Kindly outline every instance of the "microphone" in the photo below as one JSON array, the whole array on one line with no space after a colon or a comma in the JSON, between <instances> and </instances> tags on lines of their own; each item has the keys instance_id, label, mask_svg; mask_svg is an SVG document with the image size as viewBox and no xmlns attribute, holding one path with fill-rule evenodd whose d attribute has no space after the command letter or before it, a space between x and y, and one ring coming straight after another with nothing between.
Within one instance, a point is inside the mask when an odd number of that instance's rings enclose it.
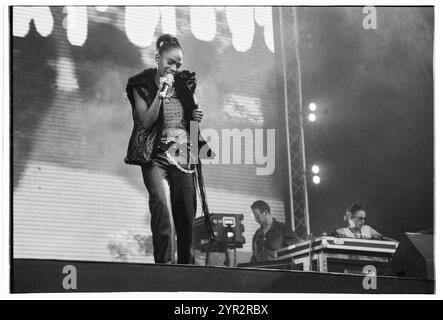
<instances>
[{"instance_id":1,"label":"microphone","mask_svg":"<svg viewBox=\"0 0 443 320\"><path fill-rule=\"evenodd\" d=\"M159 97L162 101L166 96L167 91L170 87L169 83L164 82L162 86L162 88L159 94ZM168 82L174 82L174 71L170 70L168 70L166 74L166 76L168 80Z\"/></svg>"}]
</instances>

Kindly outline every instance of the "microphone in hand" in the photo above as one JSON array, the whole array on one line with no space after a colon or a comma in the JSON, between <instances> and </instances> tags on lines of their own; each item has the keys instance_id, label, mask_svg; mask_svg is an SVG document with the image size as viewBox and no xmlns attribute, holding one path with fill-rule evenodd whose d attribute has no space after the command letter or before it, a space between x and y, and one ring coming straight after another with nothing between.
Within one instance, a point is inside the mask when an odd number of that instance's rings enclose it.
<instances>
[{"instance_id":1,"label":"microphone in hand","mask_svg":"<svg viewBox=\"0 0 443 320\"><path fill-rule=\"evenodd\" d=\"M168 70L165 76L160 79L161 89L161 90L159 94L159 97L162 101L166 96L166 94L169 88L173 86L174 82L174 74L172 70Z\"/></svg>"}]
</instances>

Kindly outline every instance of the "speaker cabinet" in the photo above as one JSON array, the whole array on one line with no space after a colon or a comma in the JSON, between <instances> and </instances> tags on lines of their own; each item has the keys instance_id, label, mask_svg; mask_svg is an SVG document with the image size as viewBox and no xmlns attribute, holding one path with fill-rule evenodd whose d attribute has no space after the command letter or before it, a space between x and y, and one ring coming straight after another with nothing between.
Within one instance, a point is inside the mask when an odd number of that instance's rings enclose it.
<instances>
[{"instance_id":1,"label":"speaker cabinet","mask_svg":"<svg viewBox=\"0 0 443 320\"><path fill-rule=\"evenodd\" d=\"M434 238L433 234L409 233L405 233L401 240L396 252L392 258L390 268L390 274L393 276L434 280Z\"/></svg>"}]
</instances>

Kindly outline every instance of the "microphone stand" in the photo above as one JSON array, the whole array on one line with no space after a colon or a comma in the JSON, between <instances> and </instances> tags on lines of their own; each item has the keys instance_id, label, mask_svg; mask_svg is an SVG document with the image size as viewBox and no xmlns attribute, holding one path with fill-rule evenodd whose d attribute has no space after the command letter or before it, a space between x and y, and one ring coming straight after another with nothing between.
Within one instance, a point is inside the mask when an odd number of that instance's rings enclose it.
<instances>
[{"instance_id":1,"label":"microphone stand","mask_svg":"<svg viewBox=\"0 0 443 320\"><path fill-rule=\"evenodd\" d=\"M312 256L313 246L315 239L315 237L311 234L309 234L308 236L309 242L310 240L309 247L309 252L308 267L309 271L312 271Z\"/></svg>"},{"instance_id":2,"label":"microphone stand","mask_svg":"<svg viewBox=\"0 0 443 320\"><path fill-rule=\"evenodd\" d=\"M210 218L210 214L207 202L205 186L202 174L201 161L198 153L196 156L197 160L195 174L196 179L199 187L202 210L204 214L205 224L207 229L210 242L215 239L215 235L213 230L213 226ZM194 95L189 87L189 96L190 102L192 106L192 110L198 109L198 106L195 101ZM197 153L199 152L199 148L198 144L200 136L200 127L198 123L197 138ZM193 156L191 151L189 155Z\"/></svg>"}]
</instances>

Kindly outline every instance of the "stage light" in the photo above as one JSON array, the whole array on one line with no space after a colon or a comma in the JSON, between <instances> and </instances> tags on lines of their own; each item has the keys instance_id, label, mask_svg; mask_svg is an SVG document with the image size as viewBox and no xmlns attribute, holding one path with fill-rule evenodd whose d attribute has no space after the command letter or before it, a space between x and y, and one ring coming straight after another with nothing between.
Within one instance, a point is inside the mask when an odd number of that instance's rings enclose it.
<instances>
[{"instance_id":1,"label":"stage light","mask_svg":"<svg viewBox=\"0 0 443 320\"><path fill-rule=\"evenodd\" d=\"M67 16L66 17L67 36L68 40L72 45L77 46L82 46L86 40L88 32L88 28L87 7L83 6L67 6L66 9Z\"/></svg>"},{"instance_id":2,"label":"stage light","mask_svg":"<svg viewBox=\"0 0 443 320\"><path fill-rule=\"evenodd\" d=\"M265 42L269 50L274 53L274 37L272 11L272 7L255 7L254 10L255 21L259 26L264 27L264 32Z\"/></svg>"},{"instance_id":3,"label":"stage light","mask_svg":"<svg viewBox=\"0 0 443 320\"><path fill-rule=\"evenodd\" d=\"M314 175L316 176L313 176L312 181L313 179L314 184L319 184L320 182L320 177L318 175Z\"/></svg>"},{"instance_id":4,"label":"stage light","mask_svg":"<svg viewBox=\"0 0 443 320\"><path fill-rule=\"evenodd\" d=\"M193 34L198 40L205 41L211 41L215 38L216 34L216 14L214 8L210 7L190 7L190 24L191 30Z\"/></svg>"},{"instance_id":5,"label":"stage light","mask_svg":"<svg viewBox=\"0 0 443 320\"><path fill-rule=\"evenodd\" d=\"M161 19L162 31L164 33L168 33L174 35L172 36L176 36L177 26L175 11L175 7L160 7L159 10Z\"/></svg>"},{"instance_id":6,"label":"stage light","mask_svg":"<svg viewBox=\"0 0 443 320\"><path fill-rule=\"evenodd\" d=\"M228 24L230 30L232 34L232 44L235 49L240 52L245 52L249 50L252 46L254 38L255 30L254 11L252 7L226 7L226 20Z\"/></svg>"},{"instance_id":7,"label":"stage light","mask_svg":"<svg viewBox=\"0 0 443 320\"><path fill-rule=\"evenodd\" d=\"M315 165L312 166L312 171L314 174L318 174L320 170L319 166Z\"/></svg>"},{"instance_id":8,"label":"stage light","mask_svg":"<svg viewBox=\"0 0 443 320\"><path fill-rule=\"evenodd\" d=\"M310 103L309 106L309 110L313 112L315 112L317 109L317 107L315 103Z\"/></svg>"},{"instance_id":9,"label":"stage light","mask_svg":"<svg viewBox=\"0 0 443 320\"><path fill-rule=\"evenodd\" d=\"M96 6L96 10L100 12L106 12L108 10L108 6Z\"/></svg>"},{"instance_id":10,"label":"stage light","mask_svg":"<svg viewBox=\"0 0 443 320\"><path fill-rule=\"evenodd\" d=\"M158 22L160 18L160 9L153 7L132 7L130 6L125 8L125 31L128 38L132 43L141 48L144 48L152 44L154 37L154 33L156 29Z\"/></svg>"},{"instance_id":11,"label":"stage light","mask_svg":"<svg viewBox=\"0 0 443 320\"><path fill-rule=\"evenodd\" d=\"M20 37L24 37L28 34L30 27L30 22L33 20L36 29L39 34L43 37L47 37L52 33L54 25L54 20L51 12L49 7L45 6L39 7L14 7L12 11L13 15L13 36Z\"/></svg>"},{"instance_id":12,"label":"stage light","mask_svg":"<svg viewBox=\"0 0 443 320\"><path fill-rule=\"evenodd\" d=\"M314 113L310 113L308 117L309 121L313 122L316 121L316 115Z\"/></svg>"}]
</instances>

